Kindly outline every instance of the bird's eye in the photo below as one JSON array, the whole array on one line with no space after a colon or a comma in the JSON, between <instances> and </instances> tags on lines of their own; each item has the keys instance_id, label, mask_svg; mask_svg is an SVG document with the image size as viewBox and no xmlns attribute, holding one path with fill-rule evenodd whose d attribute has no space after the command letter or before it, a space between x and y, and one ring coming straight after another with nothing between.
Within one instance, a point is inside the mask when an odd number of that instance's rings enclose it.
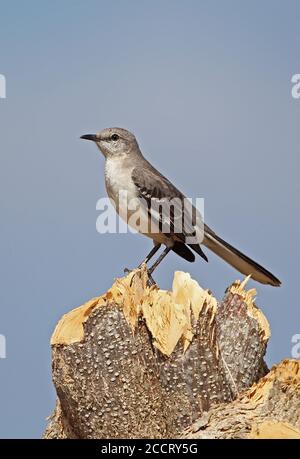
<instances>
[{"instance_id":1,"label":"bird's eye","mask_svg":"<svg viewBox=\"0 0 300 459\"><path fill-rule=\"evenodd\" d=\"M115 141L119 139L119 135L115 134L112 134L111 139L113 141Z\"/></svg>"}]
</instances>

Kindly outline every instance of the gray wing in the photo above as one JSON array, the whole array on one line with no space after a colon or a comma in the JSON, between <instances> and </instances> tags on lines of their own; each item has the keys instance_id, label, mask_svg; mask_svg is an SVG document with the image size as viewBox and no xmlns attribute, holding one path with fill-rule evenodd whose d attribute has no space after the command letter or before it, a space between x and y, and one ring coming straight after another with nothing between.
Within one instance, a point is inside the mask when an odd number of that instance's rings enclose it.
<instances>
[{"instance_id":1,"label":"gray wing","mask_svg":"<svg viewBox=\"0 0 300 459\"><path fill-rule=\"evenodd\" d=\"M274 286L278 286L282 283L273 274L222 239L202 221L200 214L194 206L189 209L183 208L182 204L185 197L170 181L163 176L148 163L146 168L136 167L132 173L132 179L136 186L138 191L138 195L143 205L147 206L150 216L162 225L165 221L170 227L169 233L175 241L180 241L180 245L184 244L188 245L207 261L207 257L203 252L200 246L200 242L232 266L245 275L251 275L253 279L264 284L269 284ZM168 213L153 211L153 203L163 201L173 200L178 197L174 202L174 209ZM195 229L200 225L203 229L202 234L205 238L195 244L187 243L187 237L194 234ZM180 220L184 220L182 227L182 231L178 231L180 224Z\"/></svg>"},{"instance_id":2,"label":"gray wing","mask_svg":"<svg viewBox=\"0 0 300 459\"><path fill-rule=\"evenodd\" d=\"M146 168L140 167L134 168L132 172L132 179L137 189L139 197L143 206L147 207L148 213L151 218L159 227L161 233L168 234L181 242L186 243L188 237L192 237L196 236L196 228L202 224L202 220L200 215L196 208L192 206L187 199L174 185L151 166Z\"/></svg>"}]
</instances>

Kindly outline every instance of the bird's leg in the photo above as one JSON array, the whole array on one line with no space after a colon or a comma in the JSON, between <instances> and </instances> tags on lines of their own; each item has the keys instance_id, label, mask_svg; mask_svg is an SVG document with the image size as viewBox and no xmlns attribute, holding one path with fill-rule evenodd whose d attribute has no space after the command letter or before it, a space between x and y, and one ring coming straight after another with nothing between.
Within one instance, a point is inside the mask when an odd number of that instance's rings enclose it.
<instances>
[{"instance_id":1,"label":"bird's leg","mask_svg":"<svg viewBox=\"0 0 300 459\"><path fill-rule=\"evenodd\" d=\"M154 246L146 257L143 261L138 267L139 268L145 263L147 264L150 260L155 254L159 249L161 245L162 244L158 244L154 245Z\"/></svg>"},{"instance_id":2,"label":"bird's leg","mask_svg":"<svg viewBox=\"0 0 300 459\"><path fill-rule=\"evenodd\" d=\"M157 267L162 261L166 256L172 248L173 247L166 247L162 253L154 263L148 270L149 275L151 276L154 271Z\"/></svg>"},{"instance_id":3,"label":"bird's leg","mask_svg":"<svg viewBox=\"0 0 300 459\"><path fill-rule=\"evenodd\" d=\"M141 267L144 263L147 264L152 258L159 249L161 245L162 244L155 244L154 246L144 260L138 267L138 268L142 268ZM151 274L148 269L148 286L150 287L156 284Z\"/></svg>"},{"instance_id":4,"label":"bird's leg","mask_svg":"<svg viewBox=\"0 0 300 459\"><path fill-rule=\"evenodd\" d=\"M139 264L137 269L141 268L141 266L145 263L147 264L150 260L155 254L159 249L161 245L162 244L156 244L151 250L144 260ZM129 273L133 270L131 270L127 268L124 269L124 273Z\"/></svg>"}]
</instances>

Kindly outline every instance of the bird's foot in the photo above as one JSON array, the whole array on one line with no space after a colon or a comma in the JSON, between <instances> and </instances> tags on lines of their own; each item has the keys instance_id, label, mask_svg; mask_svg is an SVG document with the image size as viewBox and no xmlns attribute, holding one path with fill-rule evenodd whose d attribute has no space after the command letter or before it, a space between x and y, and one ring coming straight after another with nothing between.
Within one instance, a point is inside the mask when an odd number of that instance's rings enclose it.
<instances>
[{"instance_id":1,"label":"bird's foot","mask_svg":"<svg viewBox=\"0 0 300 459\"><path fill-rule=\"evenodd\" d=\"M152 273L148 270L147 269L148 278L147 283L148 287L150 287L156 285L157 285L151 274ZM125 274L129 274L137 270L135 269L124 268L124 272ZM131 280L131 285L132 285L134 277L134 275ZM141 265L136 269L140 269L142 267L142 263Z\"/></svg>"},{"instance_id":2,"label":"bird's foot","mask_svg":"<svg viewBox=\"0 0 300 459\"><path fill-rule=\"evenodd\" d=\"M150 272L148 270L148 279L147 283L149 287L156 285L157 285Z\"/></svg>"}]
</instances>

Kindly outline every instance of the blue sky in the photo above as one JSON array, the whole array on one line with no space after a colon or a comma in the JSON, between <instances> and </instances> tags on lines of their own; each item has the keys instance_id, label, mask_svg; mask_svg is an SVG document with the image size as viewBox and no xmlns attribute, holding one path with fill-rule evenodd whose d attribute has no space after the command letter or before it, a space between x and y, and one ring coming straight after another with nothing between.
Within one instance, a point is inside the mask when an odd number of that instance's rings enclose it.
<instances>
[{"instance_id":1,"label":"blue sky","mask_svg":"<svg viewBox=\"0 0 300 459\"><path fill-rule=\"evenodd\" d=\"M300 332L298 283L299 185L299 141L300 101L291 97L291 76L300 72L299 51L300 4L296 1L170 1L116 0L110 1L6 1L0 0L0 74L6 75L7 99L0 99L1 240L0 333L6 335L7 359L0 359L0 437L40 437L56 399L51 381L50 336L57 321L63 313L106 290L126 266L136 266L151 247L150 241L137 235L101 235L96 232L96 201L105 194L103 175L103 159L94 146L79 140L80 135L110 126L126 127L135 133L146 157L190 197L204 197L206 222L223 237L274 272L284 282L280 290L254 284L258 292L257 300L271 324L272 333L267 356L270 365L291 354L291 337ZM238 273L207 251L210 262L189 264L172 254L157 271L156 279L163 288L170 288L174 270L187 270L202 285L221 297L227 285L239 277Z\"/></svg>"}]
</instances>

